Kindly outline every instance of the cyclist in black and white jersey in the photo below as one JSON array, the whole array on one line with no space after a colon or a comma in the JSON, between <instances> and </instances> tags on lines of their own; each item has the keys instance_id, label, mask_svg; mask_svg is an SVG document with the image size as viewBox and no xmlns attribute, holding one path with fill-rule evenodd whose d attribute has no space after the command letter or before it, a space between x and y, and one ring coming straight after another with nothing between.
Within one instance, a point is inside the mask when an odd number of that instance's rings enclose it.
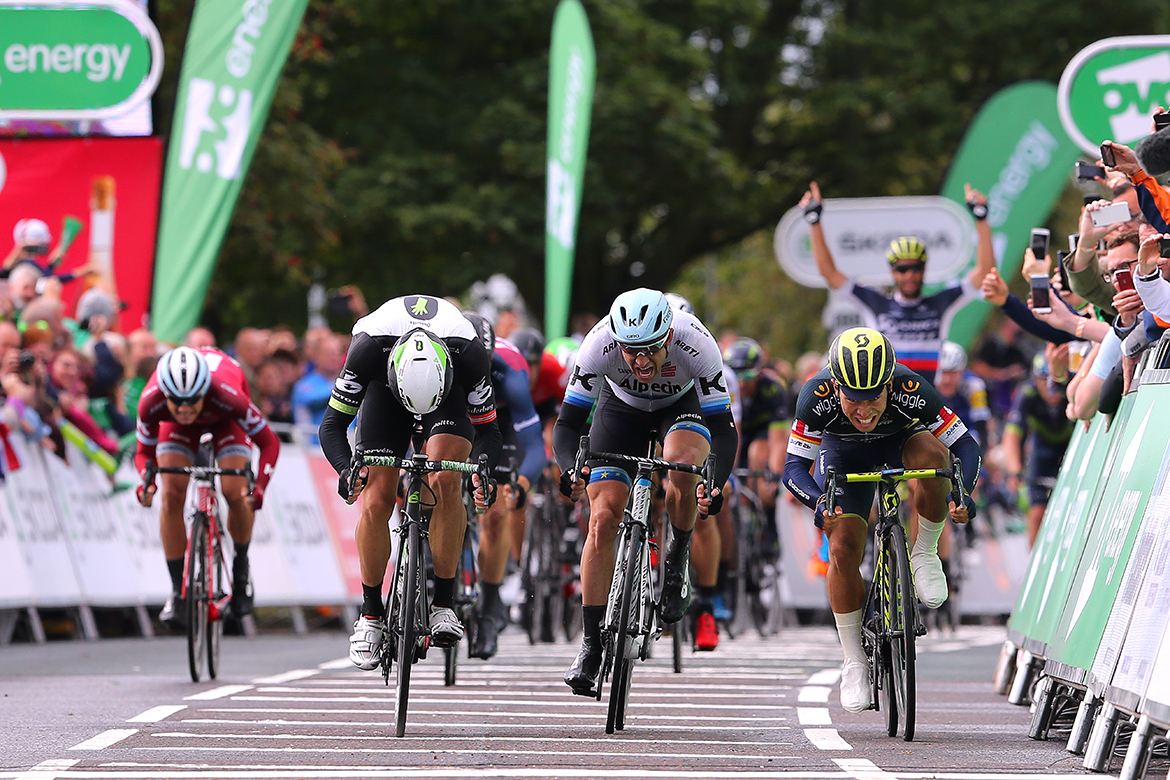
<instances>
[{"instance_id":1,"label":"cyclist in black and white jersey","mask_svg":"<svg viewBox=\"0 0 1170 780\"><path fill-rule=\"evenodd\" d=\"M588 492L590 503L590 524L581 562L583 597L583 640L581 650L564 678L576 694L593 695L602 664L601 624L614 568L614 544L630 489L630 476L622 467L592 461L581 475L573 473L579 436L596 401L590 433L590 450L644 456L652 430L657 430L666 460L700 465L712 451L717 457L715 483L708 497L694 474L672 474L667 489L667 511L675 534L666 555L666 569L660 607L665 624L681 620L691 600L687 571L692 531L717 536L713 520L722 503L722 489L734 464L737 434L723 377L722 356L715 340L694 315L672 309L662 292L641 288L618 295L608 317L592 329L582 343L554 431L554 451L562 472L561 491L577 501ZM704 547L716 553L695 561L700 586L714 586L717 574L718 541ZM708 519L696 527L699 512Z\"/></svg>"},{"instance_id":2,"label":"cyclist in black and white jersey","mask_svg":"<svg viewBox=\"0 0 1170 780\"><path fill-rule=\"evenodd\" d=\"M923 282L928 249L918 237L906 236L893 239L886 253L892 275L893 295L858 284L847 277L836 267L821 224L822 200L818 185L812 182L800 202L810 229L811 246L818 271L832 290L843 290L860 303L866 312L869 326L885 334L897 352L899 362L926 377L933 377L937 367L939 350L948 334L952 318L968 303L981 299L981 282L995 264L991 230L987 220L987 200L981 193L966 185L967 204L976 220L978 239L976 265L966 276L933 295L923 296Z\"/></svg>"},{"instance_id":3,"label":"cyclist in black and white jersey","mask_svg":"<svg viewBox=\"0 0 1170 780\"><path fill-rule=\"evenodd\" d=\"M345 366L335 383L319 433L322 450L340 476L339 493L348 501L364 496L356 534L363 586L363 606L350 640L350 660L366 671L378 665L385 629L382 583L391 551L388 520L395 506L399 470L381 466L365 467L352 496L348 488L352 456L345 430L357 415L357 444L363 449L385 449L405 458L416 422L420 418L426 438L425 452L431 459L460 461L486 454L492 469L498 463L502 444L490 375L490 358L474 327L452 303L431 296L411 295L390 300L355 324ZM436 500L429 528L435 583L430 619L432 644L451 647L463 638L463 627L452 609L455 573L466 524L460 473L443 471L428 477ZM487 486L478 486L474 499L481 512L491 503Z\"/></svg>"}]
</instances>

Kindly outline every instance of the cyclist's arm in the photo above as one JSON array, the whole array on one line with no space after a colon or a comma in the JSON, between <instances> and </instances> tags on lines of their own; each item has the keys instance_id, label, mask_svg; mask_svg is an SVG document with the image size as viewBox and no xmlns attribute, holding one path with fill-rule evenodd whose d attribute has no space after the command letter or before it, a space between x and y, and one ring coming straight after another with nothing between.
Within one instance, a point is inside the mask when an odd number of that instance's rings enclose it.
<instances>
[{"instance_id":1,"label":"cyclist's arm","mask_svg":"<svg viewBox=\"0 0 1170 780\"><path fill-rule=\"evenodd\" d=\"M160 410L165 408L165 401L156 383L155 377L152 376L142 391L137 408L135 466L140 476L144 474L147 461L156 461L156 450L159 433Z\"/></svg>"},{"instance_id":2,"label":"cyclist's arm","mask_svg":"<svg viewBox=\"0 0 1170 780\"><path fill-rule=\"evenodd\" d=\"M711 435L711 451L716 457L714 480L715 486L722 490L731 474L735 465L739 442L738 432L735 425L733 416L728 408L728 410L705 415L705 422Z\"/></svg>"},{"instance_id":3,"label":"cyclist's arm","mask_svg":"<svg viewBox=\"0 0 1170 780\"><path fill-rule=\"evenodd\" d=\"M585 428L592 406L581 406L567 395L554 426L553 437L554 454L559 468L563 471L571 470L574 466L580 437Z\"/></svg>"},{"instance_id":4,"label":"cyclist's arm","mask_svg":"<svg viewBox=\"0 0 1170 780\"><path fill-rule=\"evenodd\" d=\"M963 473L963 486L965 494L970 495L974 489L980 472L981 464L981 448L969 432L965 432L949 449L960 461Z\"/></svg>"},{"instance_id":5,"label":"cyclist's arm","mask_svg":"<svg viewBox=\"0 0 1170 780\"><path fill-rule=\"evenodd\" d=\"M279 439L259 410L254 404L249 403L249 410L245 418L240 421L248 435L259 450L259 470L256 475L255 486L258 492L262 494L272 476L280 451L280 443ZM249 428L246 423L252 424Z\"/></svg>"},{"instance_id":6,"label":"cyclist's arm","mask_svg":"<svg viewBox=\"0 0 1170 780\"><path fill-rule=\"evenodd\" d=\"M803 504L814 511L822 492L820 487L812 476L810 469L815 461L790 452L787 456L783 471L783 482L786 488Z\"/></svg>"},{"instance_id":7,"label":"cyclist's arm","mask_svg":"<svg viewBox=\"0 0 1170 780\"><path fill-rule=\"evenodd\" d=\"M505 374L501 391L505 396L512 415L514 429L517 441L523 452L523 459L518 469L520 476L526 478L530 486L536 483L547 462L539 417L533 405L529 385L529 379L526 371L509 369Z\"/></svg>"},{"instance_id":8,"label":"cyclist's arm","mask_svg":"<svg viewBox=\"0 0 1170 780\"><path fill-rule=\"evenodd\" d=\"M319 429L319 438L322 450L336 472L341 475L350 465L352 456L346 431L357 413L370 383L386 372L386 359L380 346L367 333L358 333L353 339L343 368L335 383Z\"/></svg>"},{"instance_id":9,"label":"cyclist's arm","mask_svg":"<svg viewBox=\"0 0 1170 780\"><path fill-rule=\"evenodd\" d=\"M474 435L471 457L471 462L478 462L480 456L486 454L489 468L494 469L499 463L502 452L503 438L498 425L494 393L491 381L491 361L487 351L478 339L472 339L461 345L461 349L453 350L456 381L467 390L466 400L468 417L473 425Z\"/></svg>"},{"instance_id":10,"label":"cyclist's arm","mask_svg":"<svg viewBox=\"0 0 1170 780\"><path fill-rule=\"evenodd\" d=\"M787 420L783 421L773 421L770 425L768 431L769 452L768 469L778 475L784 470L786 461L785 456L789 432Z\"/></svg>"}]
</instances>

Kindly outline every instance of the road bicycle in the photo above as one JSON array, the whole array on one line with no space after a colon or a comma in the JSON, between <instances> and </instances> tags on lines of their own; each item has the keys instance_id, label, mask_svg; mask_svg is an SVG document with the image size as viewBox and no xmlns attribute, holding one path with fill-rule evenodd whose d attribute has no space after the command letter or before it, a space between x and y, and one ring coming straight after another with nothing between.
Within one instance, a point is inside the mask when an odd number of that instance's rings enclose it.
<instances>
[{"instance_id":1,"label":"road bicycle","mask_svg":"<svg viewBox=\"0 0 1170 780\"><path fill-rule=\"evenodd\" d=\"M413 455L405 459L385 450L355 450L350 472L349 495L354 494L362 467L373 465L399 469L402 473L404 502L401 522L396 531L400 538L395 559L393 584L387 596L385 610L386 620L385 639L377 660L388 686L392 663L397 660L396 736L404 737L407 715L411 666L426 656L430 641L430 607L426 584L425 548L429 534L429 525L423 511L436 505L436 496L424 478L429 473L448 471L480 475L480 484L488 484L489 471L485 457L477 464L458 461L431 461L423 451L423 432L419 423L412 436ZM424 491L430 494L429 503L423 499Z\"/></svg>"},{"instance_id":2,"label":"road bicycle","mask_svg":"<svg viewBox=\"0 0 1170 780\"><path fill-rule=\"evenodd\" d=\"M637 467L628 503L619 526L615 549L615 565L602 626L604 651L602 672L595 696L600 701L605 680L612 680L606 726L606 734L623 729L634 661L647 659L650 651L650 639L660 636L657 605L653 597L650 548L652 499L654 488L652 477L656 471L676 471L700 475L706 491L712 483L715 459L712 454L702 466L667 461L654 457L657 436L652 435L647 457L590 451L588 435L580 438L574 473L579 475L589 460L599 460L611 463L623 463Z\"/></svg>"},{"instance_id":3,"label":"road bicycle","mask_svg":"<svg viewBox=\"0 0 1170 780\"><path fill-rule=\"evenodd\" d=\"M749 480L762 479L776 481L777 475L767 470L734 469L732 474L738 482L731 506L737 551L732 607L735 613L733 621L737 629L749 618L760 636L766 638L778 633L783 622L784 605L781 578L781 555L779 534L774 528L774 521L758 494L751 489ZM766 524L772 524L771 534Z\"/></svg>"},{"instance_id":4,"label":"road bicycle","mask_svg":"<svg viewBox=\"0 0 1170 780\"><path fill-rule=\"evenodd\" d=\"M478 629L477 608L479 597L479 581L477 561L479 545L477 520L473 502L465 493L465 505L467 505L467 527L464 534L462 550L458 562L455 577L455 590L453 600L453 609L464 626L469 658L475 643L475 634ZM444 686L452 686L456 684L459 646L444 647Z\"/></svg>"},{"instance_id":5,"label":"road bicycle","mask_svg":"<svg viewBox=\"0 0 1170 780\"><path fill-rule=\"evenodd\" d=\"M144 472L144 485L153 485L156 474L182 474L194 479L194 503L188 502L185 520L190 532L185 558L181 596L186 606L186 630L189 670L192 682L199 682L206 664L209 679L216 679L219 670L223 625L232 595L225 564L223 528L216 478L224 476L241 476L246 478L248 494L252 493L255 483L251 467L243 469L224 469L213 465L213 452L209 442L203 442L200 447L196 465L177 467L159 467L152 461L147 462Z\"/></svg>"},{"instance_id":6,"label":"road bicycle","mask_svg":"<svg viewBox=\"0 0 1170 780\"><path fill-rule=\"evenodd\" d=\"M579 566L581 555L582 534L579 525L578 507L567 506L561 500L556 481L545 477L545 490L530 493L523 567L523 585L526 596L526 627L531 644L557 641L557 634L562 633L566 641L572 642L580 631L580 605Z\"/></svg>"},{"instance_id":7,"label":"road bicycle","mask_svg":"<svg viewBox=\"0 0 1170 780\"><path fill-rule=\"evenodd\" d=\"M962 472L960 462L953 455L950 469L921 469L889 468L872 472L837 474L832 466L826 469L826 495L829 512L835 511L839 484L867 482L876 483L878 488L877 523L875 528L873 577L867 589L862 632L862 639L869 663L871 690L871 709L886 710L887 735L893 737L901 731L904 741L913 741L916 709L915 640L927 632L920 619L904 530L899 521L898 483L913 479L947 478L953 481L949 499L958 506L963 506Z\"/></svg>"}]
</instances>

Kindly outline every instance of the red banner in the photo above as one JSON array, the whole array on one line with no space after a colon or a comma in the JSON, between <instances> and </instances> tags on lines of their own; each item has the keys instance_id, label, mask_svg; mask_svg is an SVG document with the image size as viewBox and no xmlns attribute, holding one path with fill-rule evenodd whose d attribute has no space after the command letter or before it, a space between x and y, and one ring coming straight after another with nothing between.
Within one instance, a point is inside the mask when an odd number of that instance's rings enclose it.
<instances>
[{"instance_id":1,"label":"red banner","mask_svg":"<svg viewBox=\"0 0 1170 780\"><path fill-rule=\"evenodd\" d=\"M57 245L67 216L80 221L82 227L66 253L60 271L69 271L90 262L98 271L98 275L65 284L66 314L72 316L75 302L84 289L96 283L114 292L126 306L116 327L125 334L141 326L149 309L156 238L163 145L156 137L137 138L0 139L0 257L5 257L12 246L12 229L19 220L32 217L46 222L52 233L51 248Z\"/></svg>"}]
</instances>

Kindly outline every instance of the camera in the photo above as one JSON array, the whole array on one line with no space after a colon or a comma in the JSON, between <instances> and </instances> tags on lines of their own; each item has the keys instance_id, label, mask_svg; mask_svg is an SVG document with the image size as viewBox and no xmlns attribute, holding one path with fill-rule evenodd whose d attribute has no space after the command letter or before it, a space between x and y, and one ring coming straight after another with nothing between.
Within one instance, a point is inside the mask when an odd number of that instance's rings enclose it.
<instances>
[{"instance_id":1,"label":"camera","mask_svg":"<svg viewBox=\"0 0 1170 780\"><path fill-rule=\"evenodd\" d=\"M1159 238L1158 243L1160 256L1166 258L1170 258L1170 238Z\"/></svg>"},{"instance_id":2,"label":"camera","mask_svg":"<svg viewBox=\"0 0 1170 780\"><path fill-rule=\"evenodd\" d=\"M1104 178L1106 172L1103 167L1088 162L1078 161L1075 165L1076 178L1082 180L1094 180L1097 178Z\"/></svg>"},{"instance_id":3,"label":"camera","mask_svg":"<svg viewBox=\"0 0 1170 780\"><path fill-rule=\"evenodd\" d=\"M32 370L36 363L36 357L31 351L25 350L20 352L18 359L18 369L20 373L25 374L31 370Z\"/></svg>"},{"instance_id":4,"label":"camera","mask_svg":"<svg viewBox=\"0 0 1170 780\"><path fill-rule=\"evenodd\" d=\"M1170 111L1153 115L1154 127L1155 132L1160 131L1170 126Z\"/></svg>"},{"instance_id":5,"label":"camera","mask_svg":"<svg viewBox=\"0 0 1170 780\"><path fill-rule=\"evenodd\" d=\"M1117 291L1134 290L1135 288L1131 269L1127 268L1119 268L1113 272L1113 284Z\"/></svg>"},{"instance_id":6,"label":"camera","mask_svg":"<svg viewBox=\"0 0 1170 780\"><path fill-rule=\"evenodd\" d=\"M1100 149L1101 161L1106 168L1113 168L1116 166L1116 162L1114 152L1111 146L1108 142L1100 144Z\"/></svg>"},{"instance_id":7,"label":"camera","mask_svg":"<svg viewBox=\"0 0 1170 780\"><path fill-rule=\"evenodd\" d=\"M1036 313L1051 313L1051 307L1049 293L1049 282L1048 277L1044 274L1034 274L1030 276L1030 286L1032 302L1032 310Z\"/></svg>"}]
</instances>

